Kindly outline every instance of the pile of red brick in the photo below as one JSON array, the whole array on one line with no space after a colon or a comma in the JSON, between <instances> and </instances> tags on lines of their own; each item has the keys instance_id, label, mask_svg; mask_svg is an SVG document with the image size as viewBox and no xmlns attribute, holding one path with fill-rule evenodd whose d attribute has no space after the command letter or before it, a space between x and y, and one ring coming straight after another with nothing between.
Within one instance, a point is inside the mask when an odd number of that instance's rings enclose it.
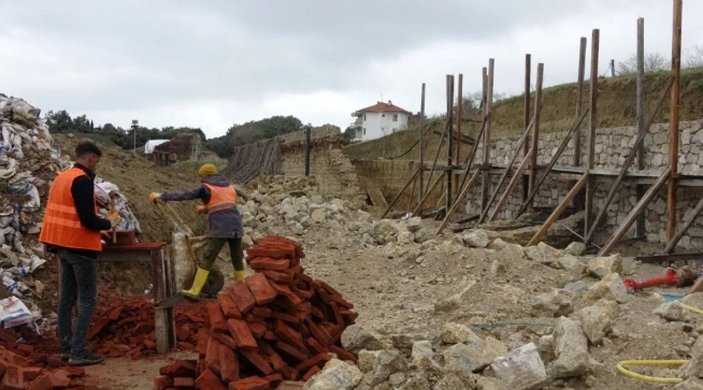
<instances>
[{"instance_id":1,"label":"pile of red brick","mask_svg":"<svg viewBox=\"0 0 703 390\"><path fill-rule=\"evenodd\" d=\"M352 311L353 305L344 299L341 294L324 282L313 279L304 273L300 263L303 254L301 244L281 237L268 237L257 241L255 246L247 250L248 265L258 272L241 282L236 282L226 291L219 294L217 300L206 303L209 326L198 334L199 361L178 361L161 369L155 380L156 390L179 386L213 390L251 390L275 388L282 380L306 380L319 371L334 352L340 359L356 361L356 356L340 347L340 337L345 328L354 322L358 314Z\"/></svg>"},{"instance_id":2,"label":"pile of red brick","mask_svg":"<svg viewBox=\"0 0 703 390\"><path fill-rule=\"evenodd\" d=\"M104 304L94 318L90 328L89 338L89 346L99 353L109 357L117 357L128 356L135 360L155 353L154 324L154 303L141 297L128 299L113 298L110 305ZM190 304L174 308L174 314L176 325L176 332L179 349L188 350L195 349L197 341L197 330L205 327L207 314L203 306Z\"/></svg>"},{"instance_id":3,"label":"pile of red brick","mask_svg":"<svg viewBox=\"0 0 703 390\"><path fill-rule=\"evenodd\" d=\"M0 389L7 390L18 390L22 389L39 390L74 388L82 388L82 378L85 374L83 369L67 366L57 353L45 353L39 345L35 347L29 344L17 343L24 336L11 329L0 329L0 381ZM38 336L30 337L25 333L25 338L33 338L38 340Z\"/></svg>"}]
</instances>

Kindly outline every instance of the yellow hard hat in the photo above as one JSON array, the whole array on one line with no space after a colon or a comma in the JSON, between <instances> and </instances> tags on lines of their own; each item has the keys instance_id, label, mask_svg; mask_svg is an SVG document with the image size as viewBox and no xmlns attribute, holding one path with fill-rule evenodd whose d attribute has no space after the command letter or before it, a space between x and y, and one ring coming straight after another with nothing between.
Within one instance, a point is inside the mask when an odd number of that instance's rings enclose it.
<instances>
[{"instance_id":1,"label":"yellow hard hat","mask_svg":"<svg viewBox=\"0 0 703 390\"><path fill-rule=\"evenodd\" d=\"M218 172L217 168L214 164L206 163L201 166L198 171L199 176L204 177L218 174Z\"/></svg>"}]
</instances>

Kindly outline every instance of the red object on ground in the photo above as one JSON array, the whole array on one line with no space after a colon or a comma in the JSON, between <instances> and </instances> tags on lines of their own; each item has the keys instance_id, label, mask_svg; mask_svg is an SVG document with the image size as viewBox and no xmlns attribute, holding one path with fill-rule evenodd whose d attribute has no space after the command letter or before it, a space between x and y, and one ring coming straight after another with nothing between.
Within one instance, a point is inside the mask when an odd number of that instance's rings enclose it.
<instances>
[{"instance_id":1,"label":"red object on ground","mask_svg":"<svg viewBox=\"0 0 703 390\"><path fill-rule=\"evenodd\" d=\"M300 243L281 237L266 237L247 250L249 264L257 273L235 283L226 291L221 292L217 299L200 305L208 309L208 328L192 343L198 345L199 359L194 375L196 389L243 389L248 390L273 388L288 380L306 380L319 371L335 353L342 360L356 361L356 356L342 348L339 340L344 329L355 322L357 314L352 311L353 307L339 292L324 282L316 280L305 274L299 262L304 256ZM171 380L156 378L166 384L184 375L166 374L170 369L163 369L160 374L168 375ZM223 332L223 319L227 329Z\"/></svg>"},{"instance_id":2,"label":"red object on ground","mask_svg":"<svg viewBox=\"0 0 703 390\"><path fill-rule=\"evenodd\" d=\"M632 279L625 279L623 282L628 291L635 291L658 286L677 286L682 287L694 282L696 277L695 273L689 268L686 267L678 269L669 267L664 275L650 278L639 281Z\"/></svg>"}]
</instances>

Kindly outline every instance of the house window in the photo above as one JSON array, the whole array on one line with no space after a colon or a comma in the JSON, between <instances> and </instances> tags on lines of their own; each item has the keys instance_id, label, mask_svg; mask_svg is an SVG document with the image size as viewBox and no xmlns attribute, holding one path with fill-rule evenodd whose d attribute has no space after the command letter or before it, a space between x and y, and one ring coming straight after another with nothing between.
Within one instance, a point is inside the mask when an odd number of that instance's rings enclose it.
<instances>
[{"instance_id":1,"label":"house window","mask_svg":"<svg viewBox=\"0 0 703 390\"><path fill-rule=\"evenodd\" d=\"M385 117L385 114L382 114L382 117Z\"/></svg>"},{"instance_id":2,"label":"house window","mask_svg":"<svg viewBox=\"0 0 703 390\"><path fill-rule=\"evenodd\" d=\"M395 122L399 121L398 120L398 114L393 114L392 120Z\"/></svg>"},{"instance_id":3,"label":"house window","mask_svg":"<svg viewBox=\"0 0 703 390\"><path fill-rule=\"evenodd\" d=\"M363 131L363 135L366 135L366 129L364 126Z\"/></svg>"}]
</instances>

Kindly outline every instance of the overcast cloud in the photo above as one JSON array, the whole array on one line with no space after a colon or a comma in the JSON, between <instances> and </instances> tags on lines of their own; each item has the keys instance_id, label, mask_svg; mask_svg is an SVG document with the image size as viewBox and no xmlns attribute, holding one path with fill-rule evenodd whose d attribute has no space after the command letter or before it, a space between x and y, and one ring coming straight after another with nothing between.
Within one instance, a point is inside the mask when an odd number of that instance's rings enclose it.
<instances>
[{"instance_id":1,"label":"overcast cloud","mask_svg":"<svg viewBox=\"0 0 703 390\"><path fill-rule=\"evenodd\" d=\"M496 59L495 91L509 96L522 91L524 54L532 53L534 70L537 62L545 62L545 86L575 81L580 36L591 37L591 28L601 28L600 74L605 74L609 59L624 60L635 52L636 18L645 17L646 49L670 57L672 0L609 0L565 1L561 0L449 1L332 1L328 0L208 1L96 1L92 0L34 1L0 0L0 92L24 98L44 111L66 109L73 115L85 114L96 122L128 127L132 118L149 127L178 126L201 127L209 137L223 135L230 125L277 115L293 115L316 126L329 122L344 129L352 120L350 113L384 98L412 112L419 111L420 83L427 82L427 113L440 113L444 108L444 75L464 73L464 92L479 91L481 69L491 57ZM703 46L703 1L684 1L683 47Z\"/></svg>"}]
</instances>

